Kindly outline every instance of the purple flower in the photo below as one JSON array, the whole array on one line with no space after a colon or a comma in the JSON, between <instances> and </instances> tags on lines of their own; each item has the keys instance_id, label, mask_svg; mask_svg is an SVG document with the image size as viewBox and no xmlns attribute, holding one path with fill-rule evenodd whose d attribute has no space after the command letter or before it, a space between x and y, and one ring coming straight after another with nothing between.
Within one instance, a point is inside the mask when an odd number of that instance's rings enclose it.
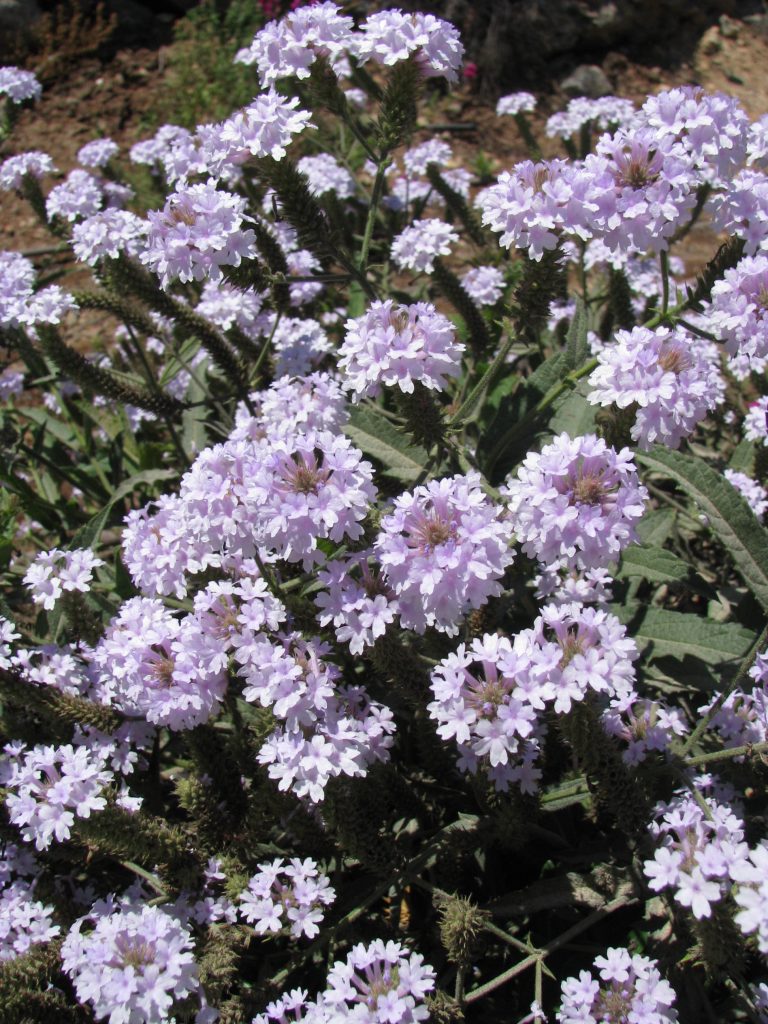
<instances>
[{"instance_id":1,"label":"purple flower","mask_svg":"<svg viewBox=\"0 0 768 1024\"><path fill-rule=\"evenodd\" d=\"M314 860L293 858L287 863L281 857L270 863L260 864L257 873L250 879L247 889L239 894L240 913L254 928L257 934L287 930L293 938L315 938L324 915L323 907L330 905L335 899L335 890L330 886L328 877L320 873Z\"/></svg>"},{"instance_id":2,"label":"purple flower","mask_svg":"<svg viewBox=\"0 0 768 1024\"><path fill-rule=\"evenodd\" d=\"M127 211L112 209L107 209L86 218L72 228L72 247L78 259L91 266L95 266L104 258L116 258L122 251L134 257L140 254L148 227L146 222L134 214Z\"/></svg>"},{"instance_id":3,"label":"purple flower","mask_svg":"<svg viewBox=\"0 0 768 1024\"><path fill-rule=\"evenodd\" d=\"M637 112L632 101L614 96L607 96L599 98L577 97L569 101L566 110L554 114L548 118L545 130L548 137L559 137L567 140L581 131L582 127L589 126L603 130L614 129L630 125L636 117Z\"/></svg>"},{"instance_id":4,"label":"purple flower","mask_svg":"<svg viewBox=\"0 0 768 1024\"><path fill-rule=\"evenodd\" d=\"M436 219L424 219L415 221L394 238L391 247L391 257L396 266L402 270L409 269L430 274L434 271L434 261L436 257L450 255L451 246L459 241L459 235L448 224Z\"/></svg>"},{"instance_id":5,"label":"purple flower","mask_svg":"<svg viewBox=\"0 0 768 1024\"><path fill-rule=\"evenodd\" d=\"M221 174L227 167L238 166L252 157L270 156L277 161L286 155L286 149L293 137L312 125L309 112L297 109L299 101L296 97L287 99L271 88L267 93L259 94L251 104L218 125L212 126L202 134L202 155L210 171L215 174Z\"/></svg>"},{"instance_id":6,"label":"purple flower","mask_svg":"<svg viewBox=\"0 0 768 1024\"><path fill-rule=\"evenodd\" d=\"M393 512L382 519L374 550L382 568L382 575L397 596L401 624L422 634L428 625L454 636L458 631L458 623L469 610L480 607L501 592L500 579L515 556L510 548L511 528L502 517L502 510L490 502L482 490L478 472L432 481L397 497Z\"/></svg>"},{"instance_id":7,"label":"purple flower","mask_svg":"<svg viewBox=\"0 0 768 1024\"><path fill-rule=\"evenodd\" d=\"M768 491L754 479L743 473L726 468L723 474L730 484L745 498L758 519L762 519L768 506Z\"/></svg>"},{"instance_id":8,"label":"purple flower","mask_svg":"<svg viewBox=\"0 0 768 1024\"><path fill-rule=\"evenodd\" d=\"M419 953L411 953L398 942L376 939L368 945L361 943L354 946L344 962L336 962L328 975L327 988L318 999L319 1003L335 1010L335 1018L365 1021L371 1024L414 1024L429 1018L429 1011L423 1000L435 986L435 973Z\"/></svg>"},{"instance_id":9,"label":"purple flower","mask_svg":"<svg viewBox=\"0 0 768 1024\"><path fill-rule=\"evenodd\" d=\"M615 405L621 409L638 407L630 435L640 448L647 449L655 442L677 449L681 440L691 434L701 419L723 399L725 386L719 367L719 353L714 345L691 337L680 329L634 327L631 331L617 331L613 342L605 344L598 354L598 366L589 379L592 390L587 398L591 404L604 406Z\"/></svg>"},{"instance_id":10,"label":"purple flower","mask_svg":"<svg viewBox=\"0 0 768 1024\"><path fill-rule=\"evenodd\" d=\"M256 35L250 45L238 51L234 60L247 65L256 64L262 87L268 87L281 78L292 77L303 79L309 77L309 69L319 55L326 56L333 63L355 45L353 20L342 14L334 2L325 2L311 5L291 12L281 20L268 22Z\"/></svg>"},{"instance_id":11,"label":"purple flower","mask_svg":"<svg viewBox=\"0 0 768 1024\"><path fill-rule=\"evenodd\" d=\"M318 618L323 626L332 622L339 642L348 644L351 654L360 655L365 647L372 646L396 618L399 606L393 591L370 564L372 551L366 551L330 561L318 571L318 578L323 587L314 600L319 607Z\"/></svg>"},{"instance_id":12,"label":"purple flower","mask_svg":"<svg viewBox=\"0 0 768 1024\"><path fill-rule=\"evenodd\" d=\"M464 51L458 32L453 25L430 14L415 13L406 14L396 8L371 14L361 25L362 35L356 42L355 55L362 64L371 59L380 64L390 66L413 55L425 77L444 77L450 82L457 82Z\"/></svg>"},{"instance_id":13,"label":"purple flower","mask_svg":"<svg viewBox=\"0 0 768 1024\"><path fill-rule=\"evenodd\" d=\"M762 373L768 363L768 254L743 258L736 267L725 271L724 278L714 283L711 301L703 308L702 324L720 339L730 357L729 367L739 380L743 380L751 373Z\"/></svg>"},{"instance_id":14,"label":"purple flower","mask_svg":"<svg viewBox=\"0 0 768 1024\"><path fill-rule=\"evenodd\" d=\"M431 138L406 150L402 157L407 177L411 179L426 174L428 166L435 165L442 170L452 158L453 152L449 144L442 140L435 138Z\"/></svg>"},{"instance_id":15,"label":"purple flower","mask_svg":"<svg viewBox=\"0 0 768 1024\"><path fill-rule=\"evenodd\" d=\"M221 639L201 631L194 615L178 620L157 600L138 597L126 601L93 652L93 664L114 683L116 703L127 713L141 716L151 723L177 730L189 729L206 721L218 711L227 686L226 660Z\"/></svg>"},{"instance_id":16,"label":"purple flower","mask_svg":"<svg viewBox=\"0 0 768 1024\"><path fill-rule=\"evenodd\" d=\"M525 112L532 112L536 106L536 99L531 93L525 92L516 92L499 98L496 105L496 112L497 116L507 115L512 116Z\"/></svg>"},{"instance_id":17,"label":"purple flower","mask_svg":"<svg viewBox=\"0 0 768 1024\"><path fill-rule=\"evenodd\" d=\"M399 307L393 299L374 301L364 315L347 321L345 327L345 339L339 351L339 367L342 373L342 387L353 392L353 399L379 395L382 385L399 387L402 392L413 393L415 382L434 390L443 390L447 377L457 377L460 372L460 362L464 347L456 338L455 327L428 302Z\"/></svg>"},{"instance_id":18,"label":"purple flower","mask_svg":"<svg viewBox=\"0 0 768 1024\"><path fill-rule=\"evenodd\" d=\"M42 88L39 82L33 73L14 66L0 67L0 95L5 95L11 103L20 103L28 99L37 99L41 96Z\"/></svg>"},{"instance_id":19,"label":"purple flower","mask_svg":"<svg viewBox=\"0 0 768 1024\"><path fill-rule=\"evenodd\" d=\"M26 175L36 178L40 178L47 174L53 173L56 169L49 154L39 151L32 151L8 157L0 166L0 190L20 190Z\"/></svg>"},{"instance_id":20,"label":"purple flower","mask_svg":"<svg viewBox=\"0 0 768 1024\"><path fill-rule=\"evenodd\" d=\"M744 435L747 440L753 440L768 446L768 396L764 396L751 404L744 420Z\"/></svg>"},{"instance_id":21,"label":"purple flower","mask_svg":"<svg viewBox=\"0 0 768 1024\"><path fill-rule=\"evenodd\" d=\"M288 375L281 376L266 389L251 395L251 400L258 413L254 416L241 404L235 413L235 428L230 436L231 440L246 439L257 440L267 437L274 437L281 433L294 434L321 431L338 432L349 418L346 398L338 381L328 373L316 372L305 376L295 377Z\"/></svg>"},{"instance_id":22,"label":"purple flower","mask_svg":"<svg viewBox=\"0 0 768 1024\"><path fill-rule=\"evenodd\" d=\"M510 477L501 492L508 498L512 524L526 554L547 566L557 565L577 569L601 568L616 560L623 548L636 541L634 522L642 516L648 491L639 483L631 452L627 447L618 452L594 435L572 438L563 432L539 453L529 452L514 478Z\"/></svg>"},{"instance_id":23,"label":"purple flower","mask_svg":"<svg viewBox=\"0 0 768 1024\"><path fill-rule=\"evenodd\" d=\"M461 277L461 282L465 290L476 303L481 306L488 306L495 305L503 295L504 285L504 276L502 271L492 266L478 266L464 273Z\"/></svg>"},{"instance_id":24,"label":"purple flower","mask_svg":"<svg viewBox=\"0 0 768 1024\"><path fill-rule=\"evenodd\" d=\"M102 755L83 746L64 745L60 747L37 746L10 759L3 771L5 785L9 791L6 800L10 820L21 828L22 835L27 842L34 842L38 851L48 848L54 840L60 842L67 840L76 817L88 818L92 812L104 809L107 800L102 795L103 787L114 780L113 774L106 769L106 762Z\"/></svg>"},{"instance_id":25,"label":"purple flower","mask_svg":"<svg viewBox=\"0 0 768 1024\"><path fill-rule=\"evenodd\" d=\"M243 258L252 258L256 255L253 230L243 228L245 213L245 199L217 189L214 181L210 178L207 183L183 187L169 197L162 211L149 211L149 226L147 246L140 259L158 275L164 288L177 278L184 282L193 280L220 279L222 265L238 266Z\"/></svg>"},{"instance_id":26,"label":"purple flower","mask_svg":"<svg viewBox=\"0 0 768 1024\"><path fill-rule=\"evenodd\" d=\"M189 932L173 915L171 907L130 907L106 913L96 910L75 922L62 946L63 969L71 977L79 1002L91 1004L98 1020L107 1020L111 1024L164 1024L170 1020L176 1002L199 992L198 973L192 950L192 938ZM94 929L85 931L90 920L95 921Z\"/></svg>"},{"instance_id":27,"label":"purple flower","mask_svg":"<svg viewBox=\"0 0 768 1024\"><path fill-rule=\"evenodd\" d=\"M715 194L709 202L712 212L715 229L744 239L746 256L753 256L760 250L768 249L768 175L754 170L744 170L731 179L723 192ZM2 179L2 168L0 168L0 183Z\"/></svg>"},{"instance_id":28,"label":"purple flower","mask_svg":"<svg viewBox=\"0 0 768 1024\"><path fill-rule=\"evenodd\" d=\"M78 162L84 167L99 168L106 166L109 162L119 151L119 147L111 138L100 138L87 143L78 150L77 157Z\"/></svg>"},{"instance_id":29,"label":"purple flower","mask_svg":"<svg viewBox=\"0 0 768 1024\"><path fill-rule=\"evenodd\" d=\"M94 556L90 549L79 549L64 551L54 548L49 551L39 553L24 575L24 583L32 593L34 602L49 610L53 609L57 600L63 591L78 591L88 593L93 576L93 569L104 564L103 560Z\"/></svg>"},{"instance_id":30,"label":"purple flower","mask_svg":"<svg viewBox=\"0 0 768 1024\"><path fill-rule=\"evenodd\" d=\"M102 205L104 196L102 188L97 178L87 171L76 169L69 173L63 183L54 187L48 195L46 202L46 212L49 219L58 216L72 222L79 218L90 217L99 211Z\"/></svg>"},{"instance_id":31,"label":"purple flower","mask_svg":"<svg viewBox=\"0 0 768 1024\"><path fill-rule=\"evenodd\" d=\"M561 1005L556 1017L559 1024L606 1024L610 1021L632 1021L638 1024L672 1024L679 1019L673 1007L676 997L674 990L660 975L655 960L635 954L623 948L609 948L605 957L597 956L593 967L599 971L599 982L587 971L581 971L578 978L569 977L561 985Z\"/></svg>"},{"instance_id":32,"label":"purple flower","mask_svg":"<svg viewBox=\"0 0 768 1024\"><path fill-rule=\"evenodd\" d=\"M350 172L328 153L321 153L316 155L303 157L297 163L298 170L308 178L310 191L313 195L321 196L329 192L335 194L340 199L350 198L355 194L356 188L355 182Z\"/></svg>"}]
</instances>

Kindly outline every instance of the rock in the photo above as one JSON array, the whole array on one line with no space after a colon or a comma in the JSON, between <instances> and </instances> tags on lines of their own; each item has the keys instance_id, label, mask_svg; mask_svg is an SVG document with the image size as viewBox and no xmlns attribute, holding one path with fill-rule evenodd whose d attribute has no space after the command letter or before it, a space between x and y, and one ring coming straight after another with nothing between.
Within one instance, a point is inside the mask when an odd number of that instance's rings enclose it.
<instances>
[{"instance_id":1,"label":"rock","mask_svg":"<svg viewBox=\"0 0 768 1024\"><path fill-rule=\"evenodd\" d=\"M573 97L582 96L596 99L611 94L613 90L610 80L598 65L580 65L565 79L560 84L560 88L568 95Z\"/></svg>"},{"instance_id":2,"label":"rock","mask_svg":"<svg viewBox=\"0 0 768 1024\"><path fill-rule=\"evenodd\" d=\"M735 38L739 35L740 27L739 23L726 15L724 13L719 20L719 30L722 37L730 39Z\"/></svg>"}]
</instances>

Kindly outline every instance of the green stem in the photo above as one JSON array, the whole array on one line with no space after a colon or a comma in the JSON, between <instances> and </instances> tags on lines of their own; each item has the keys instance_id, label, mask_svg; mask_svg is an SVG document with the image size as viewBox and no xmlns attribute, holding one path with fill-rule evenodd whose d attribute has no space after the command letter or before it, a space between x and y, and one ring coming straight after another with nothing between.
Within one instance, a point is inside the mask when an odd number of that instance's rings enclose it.
<instances>
[{"instance_id":1,"label":"green stem","mask_svg":"<svg viewBox=\"0 0 768 1024\"><path fill-rule=\"evenodd\" d=\"M756 755L768 753L768 740L763 742L726 749L685 758L685 764L689 767L696 767L703 764L729 760L738 757Z\"/></svg>"},{"instance_id":2,"label":"green stem","mask_svg":"<svg viewBox=\"0 0 768 1024\"><path fill-rule=\"evenodd\" d=\"M668 254L667 250L662 250L660 254L660 264L662 280L662 315L666 316L668 311L669 303L669 267Z\"/></svg>"},{"instance_id":3,"label":"green stem","mask_svg":"<svg viewBox=\"0 0 768 1024\"><path fill-rule=\"evenodd\" d=\"M449 428L456 428L472 413L487 390L499 374L516 340L515 336L510 335L500 348L496 356L469 395L450 419L448 424Z\"/></svg>"},{"instance_id":4,"label":"green stem","mask_svg":"<svg viewBox=\"0 0 768 1024\"><path fill-rule=\"evenodd\" d=\"M594 357L579 368L573 371L550 389L539 401L527 416L504 433L491 452L487 461L487 468L492 468L504 450L525 428L527 423L534 420L553 405L563 393L574 389L579 380L591 373L598 366L598 359Z\"/></svg>"},{"instance_id":5,"label":"green stem","mask_svg":"<svg viewBox=\"0 0 768 1024\"><path fill-rule=\"evenodd\" d=\"M464 1002L469 1005L490 994L532 966L542 962L550 954L615 911L637 901L636 897L622 897L617 898L602 908L595 911L537 951L485 984L478 987L466 995Z\"/></svg>"},{"instance_id":6,"label":"green stem","mask_svg":"<svg viewBox=\"0 0 768 1024\"><path fill-rule=\"evenodd\" d=\"M366 275L370 249L378 207L383 191L389 154L383 154L378 163L367 217L364 231L359 264L359 271L361 275Z\"/></svg>"}]
</instances>

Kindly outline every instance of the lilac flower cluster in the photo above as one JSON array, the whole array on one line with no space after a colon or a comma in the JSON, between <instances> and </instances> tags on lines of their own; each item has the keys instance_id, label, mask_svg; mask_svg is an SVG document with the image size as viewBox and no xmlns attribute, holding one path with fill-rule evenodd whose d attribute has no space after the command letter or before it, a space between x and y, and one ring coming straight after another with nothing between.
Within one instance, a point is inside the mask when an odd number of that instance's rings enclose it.
<instances>
[{"instance_id":1,"label":"lilac flower cluster","mask_svg":"<svg viewBox=\"0 0 768 1024\"><path fill-rule=\"evenodd\" d=\"M758 519L762 519L768 506L768 492L760 483L744 473L725 468L724 476L748 503Z\"/></svg>"},{"instance_id":2,"label":"lilac flower cluster","mask_svg":"<svg viewBox=\"0 0 768 1024\"><path fill-rule=\"evenodd\" d=\"M287 100L274 89L256 96L250 105L237 112L220 124L206 128L201 134L201 153L204 166L212 173L220 176L231 173L250 158L268 156L280 161L286 154L286 148L295 136L311 125L309 112L298 109L299 100L295 97Z\"/></svg>"},{"instance_id":3,"label":"lilac flower cluster","mask_svg":"<svg viewBox=\"0 0 768 1024\"><path fill-rule=\"evenodd\" d=\"M75 169L69 173L63 183L54 187L49 193L46 200L46 212L50 220L57 216L71 222L81 218L91 217L101 209L104 199L104 192L98 179L92 174L81 169Z\"/></svg>"},{"instance_id":4,"label":"lilac flower cluster","mask_svg":"<svg viewBox=\"0 0 768 1024\"><path fill-rule=\"evenodd\" d=\"M424 1000L435 987L435 973L419 953L411 953L399 943L377 939L369 944L359 943L352 948L345 961L336 961L328 975L326 989L314 1000L309 1000L306 991L297 989L285 994L278 1000L268 1005L266 1012L255 1017L252 1024L341 1024L345 1022L358 1022L368 1024L416 1024L429 1018L429 1010Z\"/></svg>"},{"instance_id":5,"label":"lilac flower cluster","mask_svg":"<svg viewBox=\"0 0 768 1024\"><path fill-rule=\"evenodd\" d=\"M751 404L744 420L744 435L747 440L752 440L768 446L768 396L764 396Z\"/></svg>"},{"instance_id":6,"label":"lilac flower cluster","mask_svg":"<svg viewBox=\"0 0 768 1024\"><path fill-rule=\"evenodd\" d=\"M35 899L35 876L39 869L33 856L27 851L19 848L13 843L0 844L0 962L14 959L28 952L33 945L48 942L59 934L60 928L52 919L54 908Z\"/></svg>"},{"instance_id":7,"label":"lilac flower cluster","mask_svg":"<svg viewBox=\"0 0 768 1024\"><path fill-rule=\"evenodd\" d=\"M353 399L379 395L382 386L395 387L406 393L413 393L416 382L432 390L444 390L447 377L457 377L460 372L460 361L465 346L457 340L455 329L447 317L437 311L432 304L424 302L401 306L391 299L374 301L363 316L348 320L345 326L345 339L339 351L339 367L342 373L342 387L353 392Z\"/></svg>"},{"instance_id":8,"label":"lilac flower cluster","mask_svg":"<svg viewBox=\"0 0 768 1024\"><path fill-rule=\"evenodd\" d=\"M744 839L744 822L732 808L733 792L730 788L715 783L711 776L701 776L692 780L709 810L708 815L687 789L679 792L668 802L661 802L655 807L650 832L659 845L653 859L645 861L644 870L650 888L657 892L670 888L674 889L674 899L682 906L690 909L696 919L707 918L712 915L712 905L720 902L735 881L739 881L742 866L748 862L749 849Z\"/></svg>"},{"instance_id":9,"label":"lilac flower cluster","mask_svg":"<svg viewBox=\"0 0 768 1024\"><path fill-rule=\"evenodd\" d=\"M633 103L629 100L613 96L607 96L594 99L579 97L570 100L565 110L554 114L548 118L545 129L547 136L568 139L579 133L584 126L591 126L605 131L611 128L629 127L635 119L637 112Z\"/></svg>"},{"instance_id":10,"label":"lilac flower cluster","mask_svg":"<svg viewBox=\"0 0 768 1024\"><path fill-rule=\"evenodd\" d=\"M90 589L94 569L104 564L103 560L95 556L90 549L78 549L63 551L55 548L45 552L41 552L37 555L24 576L24 582L30 591L35 603L43 606L46 610L52 610L63 591L87 593Z\"/></svg>"},{"instance_id":11,"label":"lilac flower cluster","mask_svg":"<svg viewBox=\"0 0 768 1024\"><path fill-rule=\"evenodd\" d=\"M311 859L292 858L287 864L281 857L269 863L260 864L257 871L239 897L241 915L252 925L257 934L276 933L287 929L294 938L315 938L324 915L323 907L329 906L335 900L335 891L330 885L328 877L320 873L317 864Z\"/></svg>"},{"instance_id":12,"label":"lilac flower cluster","mask_svg":"<svg viewBox=\"0 0 768 1024\"><path fill-rule=\"evenodd\" d=\"M317 574L322 587L314 600L319 608L318 619L323 627L333 622L338 642L349 645L350 653L360 655L366 647L372 646L394 621L399 611L399 603L392 588L387 585L372 563L372 551L368 549L362 552L329 561Z\"/></svg>"},{"instance_id":13,"label":"lilac flower cluster","mask_svg":"<svg viewBox=\"0 0 768 1024\"><path fill-rule=\"evenodd\" d=\"M346 199L352 197L356 191L355 181L350 172L328 153L321 153L316 155L302 157L297 163L297 169L307 177L311 193L318 196L331 193L340 199Z\"/></svg>"},{"instance_id":14,"label":"lilac flower cluster","mask_svg":"<svg viewBox=\"0 0 768 1024\"><path fill-rule=\"evenodd\" d=\"M768 655L764 652L760 652L748 674L756 682L752 690L734 689L723 701L720 693L713 694L712 700L697 710L700 716L709 715L709 727L718 734L726 749L768 741ZM714 710L716 702L718 707Z\"/></svg>"},{"instance_id":15,"label":"lilac flower cluster","mask_svg":"<svg viewBox=\"0 0 768 1024\"><path fill-rule=\"evenodd\" d=\"M497 116L502 116L506 115L513 116L521 113L534 111L536 106L536 98L530 93L522 91L500 97L495 108Z\"/></svg>"},{"instance_id":16,"label":"lilac flower cluster","mask_svg":"<svg viewBox=\"0 0 768 1024\"><path fill-rule=\"evenodd\" d=\"M2 66L0 70L0 95L4 95L12 103L18 104L30 99L39 99L42 93L42 87L33 72L27 71L15 66Z\"/></svg>"},{"instance_id":17,"label":"lilac flower cluster","mask_svg":"<svg viewBox=\"0 0 768 1024\"><path fill-rule=\"evenodd\" d=\"M101 676L104 684L112 687L115 702L126 714L138 716L153 724L177 730L189 729L205 721L219 709L227 684L227 658L223 643L218 637L202 630L195 615L178 618L157 599L135 597L125 602L91 655L92 663Z\"/></svg>"},{"instance_id":18,"label":"lilac flower cluster","mask_svg":"<svg viewBox=\"0 0 768 1024\"><path fill-rule=\"evenodd\" d=\"M461 276L461 282L464 289L478 306L493 306L502 298L504 287L504 276L502 271L495 267L482 265L471 269Z\"/></svg>"},{"instance_id":19,"label":"lilac flower cluster","mask_svg":"<svg viewBox=\"0 0 768 1024\"><path fill-rule=\"evenodd\" d=\"M54 841L61 842L69 838L76 817L88 818L92 812L102 810L106 805L106 798L102 795L104 787L113 781L114 775L106 769L106 762L101 754L84 746L74 747L70 744L58 747L37 746L27 750L20 744L4 747L7 758L2 767L3 783L9 791L6 800L10 820L21 829L21 834L27 842L34 842L37 850L45 850Z\"/></svg>"},{"instance_id":20,"label":"lilac flower cluster","mask_svg":"<svg viewBox=\"0 0 768 1024\"><path fill-rule=\"evenodd\" d=\"M182 281L219 279L223 265L238 266L243 258L255 257L254 232L244 227L245 199L217 189L215 182L210 178L207 183L187 186L170 195L162 211L150 211L148 217L149 225L146 250L141 253L141 260L160 277L164 288L177 278Z\"/></svg>"},{"instance_id":21,"label":"lilac flower cluster","mask_svg":"<svg viewBox=\"0 0 768 1024\"><path fill-rule=\"evenodd\" d=\"M639 482L630 449L615 450L595 435L571 438L563 432L538 453L529 452L514 478L509 478L501 493L508 498L511 521L526 554L545 565L584 569L601 568L616 560L623 548L636 540L634 524L643 514L647 491Z\"/></svg>"},{"instance_id":22,"label":"lilac flower cluster","mask_svg":"<svg viewBox=\"0 0 768 1024\"><path fill-rule=\"evenodd\" d=\"M56 169L50 156L42 151L32 151L8 157L0 166L0 190L20 190L27 174L33 178L41 178L47 174L53 173Z\"/></svg>"},{"instance_id":23,"label":"lilac flower cluster","mask_svg":"<svg viewBox=\"0 0 768 1024\"><path fill-rule=\"evenodd\" d=\"M87 143L78 150L77 157L78 163L85 167L96 168L104 168L119 151L119 146L111 138L100 138Z\"/></svg>"},{"instance_id":24,"label":"lilac flower cluster","mask_svg":"<svg viewBox=\"0 0 768 1024\"><path fill-rule=\"evenodd\" d=\"M588 397L590 403L603 406L615 405L619 408L638 407L630 435L640 448L647 449L656 442L675 448L724 397L725 384L719 369L719 353L714 345L691 337L681 329L635 327L630 331L617 331L613 342L604 346L598 354L598 366L589 379L592 390Z\"/></svg>"},{"instance_id":25,"label":"lilac flower cluster","mask_svg":"<svg viewBox=\"0 0 768 1024\"><path fill-rule=\"evenodd\" d=\"M679 1020L673 1007L676 1000L676 993L670 984L662 978L655 960L636 954L632 954L625 948L609 948L604 956L596 957L594 964L599 980L588 971L581 971L578 978L568 978L561 985L562 1002L555 1019L561 1024L605 1024L609 1022L630 1021L645 1024L673 1024Z\"/></svg>"},{"instance_id":26,"label":"lilac flower cluster","mask_svg":"<svg viewBox=\"0 0 768 1024\"><path fill-rule=\"evenodd\" d=\"M458 624L466 613L485 604L489 598L501 593L500 579L515 557L510 547L512 529L502 516L502 509L489 501L481 487L479 473L474 472L431 481L399 496L395 501L393 512L382 519L374 550L380 563L383 577L397 597L401 625L421 633L429 626L453 636L458 632Z\"/></svg>"},{"instance_id":27,"label":"lilac flower cluster","mask_svg":"<svg viewBox=\"0 0 768 1024\"><path fill-rule=\"evenodd\" d=\"M267 739L258 754L259 762L268 766L269 777L279 782L279 789L294 791L298 797L316 803L324 799L325 788L330 779L341 775L364 776L370 763L388 760L395 723L389 709L370 700L363 687L339 687L340 670L325 658L331 649L320 640L305 640L298 634L279 635L273 640L261 633L249 631L238 641L235 656L241 667L239 673L245 680L244 698L270 708L281 723Z\"/></svg>"},{"instance_id":28,"label":"lilac flower cluster","mask_svg":"<svg viewBox=\"0 0 768 1024\"><path fill-rule=\"evenodd\" d=\"M768 256L760 255L742 259L736 267L725 271L724 277L713 285L711 302L704 307L703 322L708 330L721 339L730 358L729 367L738 380L745 379L751 373L762 373L768 363Z\"/></svg>"},{"instance_id":29,"label":"lilac flower cluster","mask_svg":"<svg viewBox=\"0 0 768 1024\"><path fill-rule=\"evenodd\" d=\"M77 258L88 265L95 266L104 258L116 258L122 251L133 257L139 257L144 247L144 238L148 229L147 221L128 211L115 209L107 209L86 217L79 223L73 224L72 235L72 247Z\"/></svg>"},{"instance_id":30,"label":"lilac flower cluster","mask_svg":"<svg viewBox=\"0 0 768 1024\"><path fill-rule=\"evenodd\" d=\"M394 238L391 247L391 257L396 266L402 270L407 269L430 274L434 271L434 261L436 257L450 255L451 246L459 240L459 234L443 221L431 218L415 221Z\"/></svg>"},{"instance_id":31,"label":"lilac flower cluster","mask_svg":"<svg viewBox=\"0 0 768 1024\"><path fill-rule=\"evenodd\" d=\"M95 905L90 914L77 920L70 930L62 946L63 969L71 978L81 1003L90 1003L97 1018L113 1024L164 1024L171 1021L175 1003L199 991L198 970L194 960L192 935L174 916L169 906L113 906L109 902ZM94 923L92 930L86 930L90 922Z\"/></svg>"},{"instance_id":32,"label":"lilac flower cluster","mask_svg":"<svg viewBox=\"0 0 768 1024\"><path fill-rule=\"evenodd\" d=\"M386 66L414 57L424 77L444 77L452 83L457 81L464 51L458 32L452 24L429 13L416 12L407 14L393 8L372 14L361 25L361 35L356 41L353 54L362 64L371 59Z\"/></svg>"},{"instance_id":33,"label":"lilac flower cluster","mask_svg":"<svg viewBox=\"0 0 768 1024\"><path fill-rule=\"evenodd\" d=\"M611 707L604 712L601 719L604 730L626 745L622 755L626 764L636 765L645 760L650 752L666 752L670 750L675 738L685 735L688 729L684 716L676 708L668 708L659 702L643 698L631 693L611 702Z\"/></svg>"}]
</instances>

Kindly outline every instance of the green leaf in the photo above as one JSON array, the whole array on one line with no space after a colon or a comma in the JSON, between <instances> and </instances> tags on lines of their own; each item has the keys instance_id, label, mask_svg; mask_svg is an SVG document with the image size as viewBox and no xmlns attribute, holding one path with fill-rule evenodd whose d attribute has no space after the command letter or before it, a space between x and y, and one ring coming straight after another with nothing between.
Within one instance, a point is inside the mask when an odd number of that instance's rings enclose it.
<instances>
[{"instance_id":1,"label":"green leaf","mask_svg":"<svg viewBox=\"0 0 768 1024\"><path fill-rule=\"evenodd\" d=\"M624 551L619 569L616 575L620 580L632 577L641 577L653 583L684 582L688 588L711 598L715 596L714 590L703 580L697 577L689 564L671 552L655 546L632 546Z\"/></svg>"},{"instance_id":2,"label":"green leaf","mask_svg":"<svg viewBox=\"0 0 768 1024\"><path fill-rule=\"evenodd\" d=\"M203 387L198 381L204 379L207 373L208 363L207 358L198 365L198 372L190 380L185 397L189 405L182 414L182 422L181 441L184 452L191 458L195 458L209 443L207 424L208 411L205 404L208 397Z\"/></svg>"},{"instance_id":3,"label":"green leaf","mask_svg":"<svg viewBox=\"0 0 768 1024\"><path fill-rule=\"evenodd\" d=\"M177 475L173 469L156 469L138 473L132 476L121 485L114 493L107 504L76 532L69 545L70 549L86 548L95 547L98 543L99 538L109 519L113 506L124 497L137 491L142 484L151 485L163 480L167 480Z\"/></svg>"},{"instance_id":4,"label":"green leaf","mask_svg":"<svg viewBox=\"0 0 768 1024\"><path fill-rule=\"evenodd\" d=\"M712 666L743 658L756 638L753 632L735 623L717 623L698 615L635 604L629 607L612 605L611 610L628 628L628 632L650 659L669 657L682 661L685 657L693 657Z\"/></svg>"},{"instance_id":5,"label":"green leaf","mask_svg":"<svg viewBox=\"0 0 768 1024\"><path fill-rule=\"evenodd\" d=\"M751 440L743 439L733 452L729 464L729 468L735 471L741 472L750 476L754 476L755 462L755 442Z\"/></svg>"},{"instance_id":6,"label":"green leaf","mask_svg":"<svg viewBox=\"0 0 768 1024\"><path fill-rule=\"evenodd\" d=\"M427 452L422 448L411 443L405 433L400 430L372 406L353 406L350 420L345 427L345 432L364 454L376 460L382 467L385 474L407 483L415 481L422 473L428 459Z\"/></svg>"},{"instance_id":7,"label":"green leaf","mask_svg":"<svg viewBox=\"0 0 768 1024\"><path fill-rule=\"evenodd\" d=\"M576 309L570 323L566 338L565 357L563 363L563 376L579 368L590 355L590 348L588 338L588 319L585 305L581 299L577 299Z\"/></svg>"},{"instance_id":8,"label":"green leaf","mask_svg":"<svg viewBox=\"0 0 768 1024\"><path fill-rule=\"evenodd\" d=\"M586 381L583 381L577 390L567 395L561 405L557 407L547 426L547 430L553 434L565 432L571 437L583 436L595 432L597 407L587 402L586 395L590 389Z\"/></svg>"},{"instance_id":9,"label":"green leaf","mask_svg":"<svg viewBox=\"0 0 768 1024\"><path fill-rule=\"evenodd\" d=\"M760 524L747 503L722 475L700 460L656 445L649 453L638 452L636 458L642 465L675 481L696 503L709 520L709 525L732 557L737 569L763 608L768 612L768 533Z\"/></svg>"},{"instance_id":10,"label":"green leaf","mask_svg":"<svg viewBox=\"0 0 768 1024\"><path fill-rule=\"evenodd\" d=\"M646 512L637 525L637 533L641 543L647 546L662 546L672 533L677 513L674 509L666 507Z\"/></svg>"}]
</instances>

